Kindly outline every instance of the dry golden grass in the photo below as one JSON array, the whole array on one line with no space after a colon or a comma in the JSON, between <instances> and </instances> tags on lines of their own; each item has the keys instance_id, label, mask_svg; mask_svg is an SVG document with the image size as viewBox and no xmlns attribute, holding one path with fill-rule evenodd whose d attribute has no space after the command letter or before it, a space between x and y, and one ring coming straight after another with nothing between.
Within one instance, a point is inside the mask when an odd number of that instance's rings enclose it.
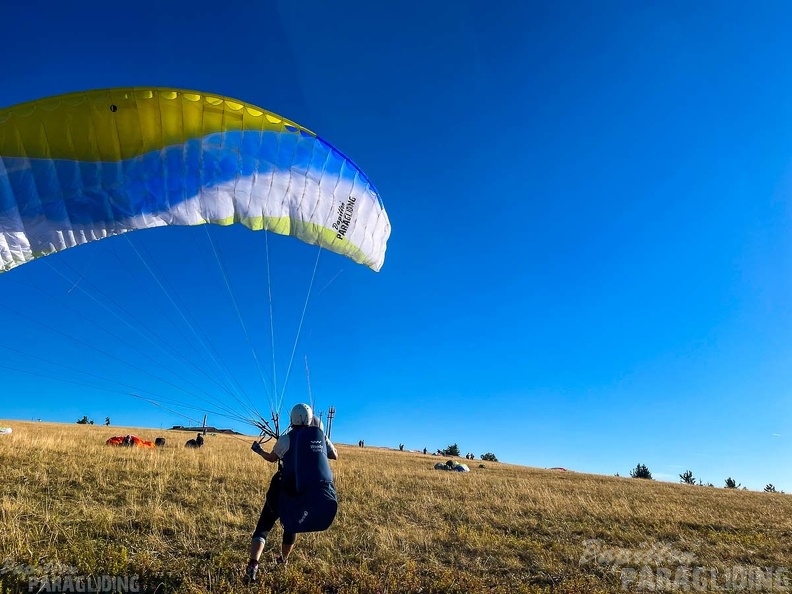
<instances>
[{"instance_id":1,"label":"dry golden grass","mask_svg":"<svg viewBox=\"0 0 792 594\"><path fill-rule=\"evenodd\" d=\"M12 422L14 434L0 437L0 563L36 565L59 563L75 567L84 575L137 575L157 578L169 591L190 592L460 592L608 592L621 590L620 572L594 559L581 563L587 540L596 539L608 550L638 551L659 544L695 556L695 565L725 569L737 565L789 567L792 563L792 497L788 496L551 471L491 463L465 474L433 471L437 457L371 448L339 447L340 460L333 463L340 506L335 523L326 533L302 535L286 571L264 562L260 583L245 589L239 580L250 539L273 468L249 450L251 440L229 436L207 437L206 447L197 451L181 447L192 434L128 428ZM164 434L169 445L156 451L105 447L105 438L127 432L150 440ZM280 546L280 528L276 528L267 545L265 560Z\"/></svg>"}]
</instances>

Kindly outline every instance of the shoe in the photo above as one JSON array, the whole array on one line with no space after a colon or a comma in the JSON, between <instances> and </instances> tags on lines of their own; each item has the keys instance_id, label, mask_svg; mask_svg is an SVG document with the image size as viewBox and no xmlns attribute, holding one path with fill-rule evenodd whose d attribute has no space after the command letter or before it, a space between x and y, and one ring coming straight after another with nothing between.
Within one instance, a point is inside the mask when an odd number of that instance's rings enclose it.
<instances>
[{"instance_id":1,"label":"shoe","mask_svg":"<svg viewBox=\"0 0 792 594\"><path fill-rule=\"evenodd\" d=\"M243 584L247 585L256 581L259 568L258 563L248 563L248 564L245 570L245 574L243 578Z\"/></svg>"},{"instance_id":2,"label":"shoe","mask_svg":"<svg viewBox=\"0 0 792 594\"><path fill-rule=\"evenodd\" d=\"M282 556L283 555L278 555L276 559L276 564L279 565L283 565L284 567L288 564L288 560L286 559L285 561Z\"/></svg>"}]
</instances>

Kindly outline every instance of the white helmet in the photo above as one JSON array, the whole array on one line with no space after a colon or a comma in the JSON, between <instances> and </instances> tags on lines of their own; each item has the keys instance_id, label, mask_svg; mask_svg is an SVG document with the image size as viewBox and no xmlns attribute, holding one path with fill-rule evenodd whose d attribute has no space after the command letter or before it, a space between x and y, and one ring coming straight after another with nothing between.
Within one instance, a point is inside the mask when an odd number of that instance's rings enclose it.
<instances>
[{"instance_id":1,"label":"white helmet","mask_svg":"<svg viewBox=\"0 0 792 594\"><path fill-rule=\"evenodd\" d=\"M294 406L291 411L290 416L290 421L293 426L307 426L311 425L313 418L313 413L311 407L302 403Z\"/></svg>"}]
</instances>

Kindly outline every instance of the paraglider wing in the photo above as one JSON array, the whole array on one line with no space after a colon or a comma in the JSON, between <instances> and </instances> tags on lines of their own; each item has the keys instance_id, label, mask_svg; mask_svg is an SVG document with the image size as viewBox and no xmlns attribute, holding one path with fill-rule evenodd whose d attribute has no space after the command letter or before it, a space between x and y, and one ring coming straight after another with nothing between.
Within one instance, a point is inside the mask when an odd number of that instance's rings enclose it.
<instances>
[{"instance_id":1,"label":"paraglider wing","mask_svg":"<svg viewBox=\"0 0 792 594\"><path fill-rule=\"evenodd\" d=\"M264 110L233 99L197 92L160 88L126 88L60 95L0 110L0 272L60 250L137 229L169 225L229 224L240 223L251 229L290 235L340 254L378 271L383 264L390 224L379 195L367 178L349 159L307 129Z\"/></svg>"}]
</instances>

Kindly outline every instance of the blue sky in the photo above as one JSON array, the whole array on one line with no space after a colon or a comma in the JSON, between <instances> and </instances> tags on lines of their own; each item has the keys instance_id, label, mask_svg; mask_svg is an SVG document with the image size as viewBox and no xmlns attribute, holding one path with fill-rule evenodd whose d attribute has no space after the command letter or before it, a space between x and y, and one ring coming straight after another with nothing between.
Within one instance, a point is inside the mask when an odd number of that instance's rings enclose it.
<instances>
[{"instance_id":1,"label":"blue sky","mask_svg":"<svg viewBox=\"0 0 792 594\"><path fill-rule=\"evenodd\" d=\"M143 12L115 3L33 1L4 7L3 68L1 106L75 90L147 84L197 89L239 98L283 115L315 131L353 159L368 175L383 197L394 229L380 274L322 252L285 399L286 407L307 397L304 355L309 359L312 391L320 410L332 404L339 410L332 437L341 442L436 449L457 441L463 452L493 452L506 462L624 476L641 461L659 478L674 480L685 469L720 487L727 475L756 490L769 483L791 491L792 433L792 227L789 202L792 173L792 72L787 26L792 10L786 3L686 2L431 2L418 6L363 2L165 3ZM239 411L241 406L205 376L215 374L204 349L134 251L155 265L225 364L222 373L239 381L265 410L269 405L203 228L154 230L95 243L23 266L0 277L0 362L17 370L0 369L1 417L71 422L84 414L126 425L166 427L186 419L124 395L88 388L87 383L125 391L123 384L200 408L195 385ZM211 241L219 248L265 371L272 372L264 238L243 229L211 228ZM290 238L269 237L278 378L283 381L317 251ZM158 336L143 339L139 324L147 324Z\"/></svg>"}]
</instances>

